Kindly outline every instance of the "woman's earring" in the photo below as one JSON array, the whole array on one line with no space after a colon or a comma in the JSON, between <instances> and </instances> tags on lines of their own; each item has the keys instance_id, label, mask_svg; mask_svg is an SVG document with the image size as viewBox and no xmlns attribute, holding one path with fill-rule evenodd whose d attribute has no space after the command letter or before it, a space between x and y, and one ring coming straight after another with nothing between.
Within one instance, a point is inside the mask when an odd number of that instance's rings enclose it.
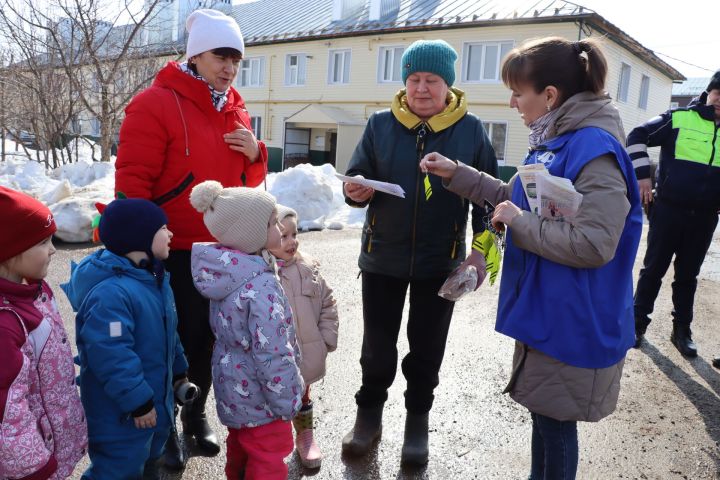
<instances>
[{"instance_id":1,"label":"woman's earring","mask_svg":"<svg viewBox=\"0 0 720 480\"><path fill-rule=\"evenodd\" d=\"M546 107L547 112L550 112L551 111L551 107L552 106L548 105Z\"/></svg>"}]
</instances>

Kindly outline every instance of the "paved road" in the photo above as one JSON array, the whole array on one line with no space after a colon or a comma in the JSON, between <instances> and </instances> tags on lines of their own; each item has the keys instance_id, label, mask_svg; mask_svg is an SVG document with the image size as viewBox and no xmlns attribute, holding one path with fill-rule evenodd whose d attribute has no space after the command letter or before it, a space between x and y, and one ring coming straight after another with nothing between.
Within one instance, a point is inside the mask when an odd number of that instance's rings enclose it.
<instances>
[{"instance_id":1,"label":"paved road","mask_svg":"<svg viewBox=\"0 0 720 480\"><path fill-rule=\"evenodd\" d=\"M404 416L403 401L404 378L399 374L386 406L383 439L367 460L341 459L340 440L352 425L354 417L353 395L359 384L360 370L358 362L362 329L360 290L356 262L359 240L358 230L310 232L300 236L301 248L322 261L325 278L335 290L341 321L339 349L329 357L327 379L313 387L318 437L326 457L321 471L304 471L294 455L289 458L290 478L343 479L526 479L529 471L530 415L501 393L510 372L512 341L493 331L498 286L485 286L457 304L434 408L431 414L431 458L427 468L415 471L402 470L399 463ZM696 304L695 336L699 344L700 358L686 362L669 343L671 305L668 285L664 285L656 308L655 319L648 333L649 344L642 350L629 352L618 410L613 416L597 424L580 424L581 445L579 475L580 479L720 479L720 374L709 365L713 354L720 353L720 334L716 325L720 314L720 283L701 279ZM57 285L68 278L70 259L79 260L92 249L63 246L57 253L48 279L57 292L68 329L72 331L72 311ZM184 479L223 479L224 451L217 458L191 458ZM225 435L212 410L211 419L223 439ZM408 347L405 340L399 346L401 359ZM79 479L82 465L73 478Z\"/></svg>"}]
</instances>

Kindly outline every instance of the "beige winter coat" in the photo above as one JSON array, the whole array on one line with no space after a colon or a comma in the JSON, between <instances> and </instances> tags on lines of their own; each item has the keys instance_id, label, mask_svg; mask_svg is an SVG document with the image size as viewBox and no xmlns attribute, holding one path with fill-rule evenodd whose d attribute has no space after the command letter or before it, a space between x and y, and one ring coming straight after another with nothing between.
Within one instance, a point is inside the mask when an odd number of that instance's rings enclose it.
<instances>
[{"instance_id":1,"label":"beige winter coat","mask_svg":"<svg viewBox=\"0 0 720 480\"><path fill-rule=\"evenodd\" d=\"M301 353L300 371L307 385L315 382L324 377L326 370L326 361L327 353L336 350L339 324L336 303L331 290L319 273L317 262L308 262L299 252L294 259L285 263L280 269L279 273L283 289L290 302L296 327L296 334Z\"/></svg>"},{"instance_id":2,"label":"beige winter coat","mask_svg":"<svg viewBox=\"0 0 720 480\"><path fill-rule=\"evenodd\" d=\"M512 221L513 240L517 246L558 263L578 268L590 268L602 266L613 258L630 208L624 177L613 156L601 156L589 162L577 177L574 185L577 191L584 195L582 205L573 225L547 220L526 211ZM586 369L568 365L516 341L512 376L505 392L531 411L562 421L598 421L614 411L619 394L624 359L610 367L602 369ZM588 126L603 128L624 144L624 134L619 116L609 97L583 92L568 99L561 107L555 127L549 138ZM486 199L495 205L510 198L516 174L508 184L464 165L460 164L452 180L444 182L448 189L480 205Z\"/></svg>"}]
</instances>

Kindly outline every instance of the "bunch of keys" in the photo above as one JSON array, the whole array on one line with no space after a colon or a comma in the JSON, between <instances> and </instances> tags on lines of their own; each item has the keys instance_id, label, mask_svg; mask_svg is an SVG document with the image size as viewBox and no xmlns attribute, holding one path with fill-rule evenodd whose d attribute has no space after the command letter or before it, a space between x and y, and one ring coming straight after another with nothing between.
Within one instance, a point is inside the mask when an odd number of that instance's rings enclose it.
<instances>
[{"instance_id":1,"label":"bunch of keys","mask_svg":"<svg viewBox=\"0 0 720 480\"><path fill-rule=\"evenodd\" d=\"M483 218L483 224L487 230L493 234L496 245L499 250L504 250L505 244L504 225L500 225L504 228L497 229L493 226L492 222L492 218L494 214L495 205L484 199L484 205L486 214Z\"/></svg>"}]
</instances>

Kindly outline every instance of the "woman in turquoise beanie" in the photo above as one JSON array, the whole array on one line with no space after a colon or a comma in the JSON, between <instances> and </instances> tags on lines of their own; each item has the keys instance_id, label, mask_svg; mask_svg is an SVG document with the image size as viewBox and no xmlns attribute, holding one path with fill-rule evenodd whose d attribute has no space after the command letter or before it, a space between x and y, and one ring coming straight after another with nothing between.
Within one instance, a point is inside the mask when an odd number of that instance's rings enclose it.
<instances>
[{"instance_id":1,"label":"woman in turquoise beanie","mask_svg":"<svg viewBox=\"0 0 720 480\"><path fill-rule=\"evenodd\" d=\"M438 296L437 292L454 269L474 265L480 275L477 287L482 283L486 269L483 255L473 250L466 259L465 235L470 202L443 188L439 178L421 175L418 165L425 153L435 151L493 176L497 176L497 163L494 151L478 117L468 112L465 93L453 87L457 54L449 44L441 40L415 42L406 49L402 58L402 78L405 85L394 98L391 109L374 113L369 119L363 137L353 153L347 174L398 184L405 190L406 198L400 198L350 183L344 185L345 201L353 207L368 207L358 265L362 272L364 331L361 358L362 384L356 395L357 413L354 428L343 438L343 452L365 456L381 434L383 406L395 377L397 361L397 342L407 290L411 290L407 331L410 350L402 362L402 370L407 382L405 401L407 413L401 459L404 464L425 464L428 459L428 415L433 403L454 304ZM475 236L483 232L483 209L474 205L472 211L472 228Z\"/></svg>"}]
</instances>

